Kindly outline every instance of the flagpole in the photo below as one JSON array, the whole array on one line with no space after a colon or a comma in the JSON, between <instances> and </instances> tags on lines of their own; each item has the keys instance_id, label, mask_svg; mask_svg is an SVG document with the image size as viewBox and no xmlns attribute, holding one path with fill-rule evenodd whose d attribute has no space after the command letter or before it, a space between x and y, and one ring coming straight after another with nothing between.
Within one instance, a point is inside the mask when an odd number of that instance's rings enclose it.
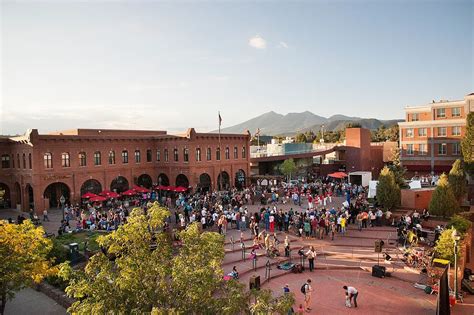
<instances>
[{"instance_id":1,"label":"flagpole","mask_svg":"<svg viewBox=\"0 0 474 315\"><path fill-rule=\"evenodd\" d=\"M222 159L221 142L221 120L220 111L218 111L218 120L219 126L218 130L219 130L218 136L219 148L219 171L218 180L219 180L218 184L222 190L222 176L221 163Z\"/></svg>"}]
</instances>

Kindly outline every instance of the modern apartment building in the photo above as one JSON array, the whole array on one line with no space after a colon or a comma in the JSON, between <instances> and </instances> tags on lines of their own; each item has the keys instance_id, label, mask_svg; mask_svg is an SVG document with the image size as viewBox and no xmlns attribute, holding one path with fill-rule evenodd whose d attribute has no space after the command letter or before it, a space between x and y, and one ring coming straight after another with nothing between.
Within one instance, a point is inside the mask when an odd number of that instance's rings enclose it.
<instances>
[{"instance_id":1,"label":"modern apartment building","mask_svg":"<svg viewBox=\"0 0 474 315\"><path fill-rule=\"evenodd\" d=\"M453 162L457 159L462 157L461 147L460 143L465 134L466 118L468 113L474 110L474 92L464 97L464 100L452 101L443 100L422 106L411 107L409 106L405 108L405 122L399 122L400 132L400 158L403 166L411 173L417 172L419 174L448 172Z\"/></svg>"}]
</instances>

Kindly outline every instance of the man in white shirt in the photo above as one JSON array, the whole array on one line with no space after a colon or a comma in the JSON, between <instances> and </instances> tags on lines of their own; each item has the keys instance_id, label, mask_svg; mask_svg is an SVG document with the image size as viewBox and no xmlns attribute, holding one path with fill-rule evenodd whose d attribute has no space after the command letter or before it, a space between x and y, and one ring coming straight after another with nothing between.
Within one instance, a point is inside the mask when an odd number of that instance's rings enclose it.
<instances>
[{"instance_id":1,"label":"man in white shirt","mask_svg":"<svg viewBox=\"0 0 474 315\"><path fill-rule=\"evenodd\" d=\"M354 301L354 307L357 308L357 303L358 291L354 287L348 286L343 286L343 288L346 292L346 296L348 296L351 302Z\"/></svg>"}]
</instances>

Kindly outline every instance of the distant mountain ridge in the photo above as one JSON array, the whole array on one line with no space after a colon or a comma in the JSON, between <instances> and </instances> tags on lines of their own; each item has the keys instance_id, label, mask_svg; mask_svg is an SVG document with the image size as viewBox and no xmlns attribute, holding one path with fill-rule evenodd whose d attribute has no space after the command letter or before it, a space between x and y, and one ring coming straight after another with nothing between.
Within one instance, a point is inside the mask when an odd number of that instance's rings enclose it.
<instances>
[{"instance_id":1,"label":"distant mountain ridge","mask_svg":"<svg viewBox=\"0 0 474 315\"><path fill-rule=\"evenodd\" d=\"M351 117L339 114L326 118L307 111L300 113L289 113L285 115L270 111L239 124L221 129L221 132L228 133L241 133L245 130L249 130L253 135L259 127L261 131L261 135L265 135L274 136L278 135L291 136L299 132L303 132L311 130L315 132L319 131L323 124L326 131L334 131L345 127L347 123L354 123L359 124L364 128L374 130L383 125L386 127L392 126L403 120L380 120L373 118L369 118Z\"/></svg>"}]
</instances>

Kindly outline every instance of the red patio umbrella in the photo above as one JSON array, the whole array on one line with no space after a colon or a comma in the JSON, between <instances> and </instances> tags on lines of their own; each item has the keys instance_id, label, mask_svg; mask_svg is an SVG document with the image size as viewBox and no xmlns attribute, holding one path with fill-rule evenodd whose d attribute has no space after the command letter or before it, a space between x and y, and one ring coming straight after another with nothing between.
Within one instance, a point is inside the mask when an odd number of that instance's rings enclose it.
<instances>
[{"instance_id":1,"label":"red patio umbrella","mask_svg":"<svg viewBox=\"0 0 474 315\"><path fill-rule=\"evenodd\" d=\"M159 190L168 190L168 186L160 185L158 187Z\"/></svg>"},{"instance_id":2,"label":"red patio umbrella","mask_svg":"<svg viewBox=\"0 0 474 315\"><path fill-rule=\"evenodd\" d=\"M133 187L133 191L134 190L137 192L142 193L146 193L150 192L150 190L144 187L141 187L136 185Z\"/></svg>"},{"instance_id":3,"label":"red patio umbrella","mask_svg":"<svg viewBox=\"0 0 474 315\"><path fill-rule=\"evenodd\" d=\"M135 195L136 193L136 191L132 189L122 192L122 195L129 196Z\"/></svg>"},{"instance_id":4,"label":"red patio umbrella","mask_svg":"<svg viewBox=\"0 0 474 315\"><path fill-rule=\"evenodd\" d=\"M176 187L174 186L168 186L166 190L171 191L175 191Z\"/></svg>"},{"instance_id":5,"label":"red patio umbrella","mask_svg":"<svg viewBox=\"0 0 474 315\"><path fill-rule=\"evenodd\" d=\"M104 190L98 194L101 196L106 196L111 193L113 192L109 190Z\"/></svg>"},{"instance_id":6,"label":"red patio umbrella","mask_svg":"<svg viewBox=\"0 0 474 315\"><path fill-rule=\"evenodd\" d=\"M120 196L120 194L114 192L110 192L106 197L111 198L119 198Z\"/></svg>"},{"instance_id":7,"label":"red patio umbrella","mask_svg":"<svg viewBox=\"0 0 474 315\"><path fill-rule=\"evenodd\" d=\"M343 172L335 172L327 175L329 176L329 177L341 179L347 177L348 175Z\"/></svg>"},{"instance_id":8,"label":"red patio umbrella","mask_svg":"<svg viewBox=\"0 0 474 315\"><path fill-rule=\"evenodd\" d=\"M97 195L93 193L89 192L86 193L81 196L83 199L88 199L93 197L97 197Z\"/></svg>"},{"instance_id":9,"label":"red patio umbrella","mask_svg":"<svg viewBox=\"0 0 474 315\"><path fill-rule=\"evenodd\" d=\"M93 202L102 202L107 200L107 198L100 196L94 196L96 197L91 197L89 200Z\"/></svg>"},{"instance_id":10,"label":"red patio umbrella","mask_svg":"<svg viewBox=\"0 0 474 315\"><path fill-rule=\"evenodd\" d=\"M173 190L176 192L183 192L187 191L187 188L180 186L177 187Z\"/></svg>"}]
</instances>

